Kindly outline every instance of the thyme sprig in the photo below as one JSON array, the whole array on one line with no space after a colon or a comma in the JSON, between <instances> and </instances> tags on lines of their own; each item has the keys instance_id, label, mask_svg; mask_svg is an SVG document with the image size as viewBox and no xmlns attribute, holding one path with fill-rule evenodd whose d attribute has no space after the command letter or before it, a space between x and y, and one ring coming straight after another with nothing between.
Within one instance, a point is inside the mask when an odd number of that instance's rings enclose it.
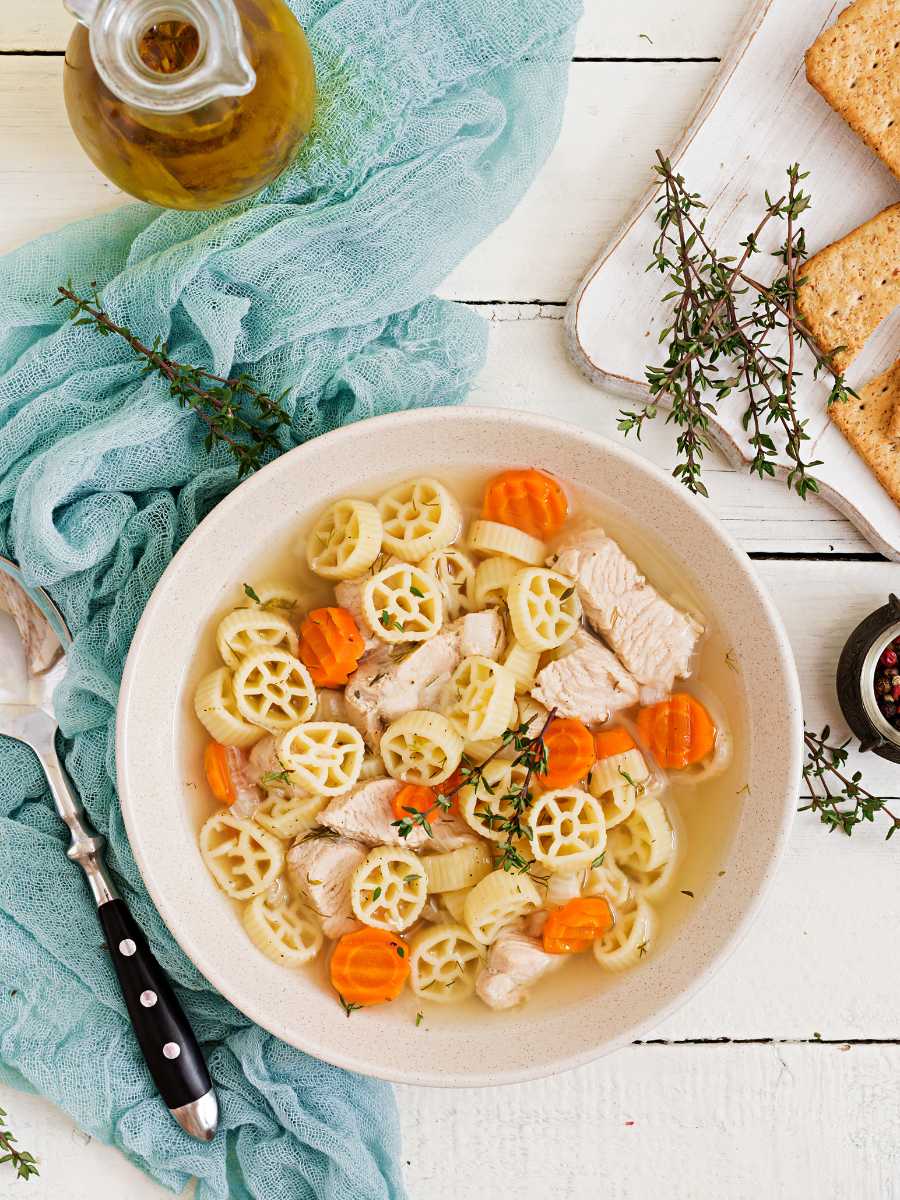
<instances>
[{"instance_id":1,"label":"thyme sprig","mask_svg":"<svg viewBox=\"0 0 900 1200\"><path fill-rule=\"evenodd\" d=\"M480 763L474 764L464 756L459 768L459 781L444 793L435 792L435 803L423 811L413 807L405 808L406 817L392 822L401 838L407 838L416 827L423 827L429 836L434 836L430 818L436 811L449 812L454 797L467 786L494 796L497 787L486 778L486 767L511 745L517 754L510 764L512 768L525 768L520 783L513 785L499 800L507 806L508 816L489 808L475 809L475 814L490 828L502 831L506 836L495 864L499 868L516 873L528 873L536 860L523 855L514 840L529 839L529 831L522 821L531 803L531 786L535 775L546 774L548 755L545 739L546 732L555 715L552 709L538 733L533 735L530 731L536 715L503 733L498 747Z\"/></svg>"},{"instance_id":2,"label":"thyme sprig","mask_svg":"<svg viewBox=\"0 0 900 1200\"><path fill-rule=\"evenodd\" d=\"M39 1175L37 1161L33 1155L27 1151L19 1150L15 1144L17 1139L8 1126L6 1111L0 1108L0 1164L9 1163L16 1173L17 1178L26 1180Z\"/></svg>"},{"instance_id":3,"label":"thyme sprig","mask_svg":"<svg viewBox=\"0 0 900 1200\"><path fill-rule=\"evenodd\" d=\"M805 232L798 220L812 202L801 184L807 177L796 163L787 169L787 191L775 199L765 192L766 209L754 230L740 243L740 256L719 254L706 237L705 205L698 193L689 192L683 176L674 172L670 162L659 150L654 168L663 186L655 218L659 231L648 268L668 276L674 287L662 299L674 302L670 320L658 338L668 346L664 364L645 368L650 399L640 410L620 412L619 430L640 438L646 421L656 418L663 399L669 406L667 421L680 429L675 445L680 460L672 473L694 494L709 495L702 479L704 452L710 448L709 419L734 391L744 396L742 419L753 453L748 470L762 478L774 475L778 451L773 433L778 434L790 464L786 483L803 499L820 488L812 472L822 461L806 458L807 421L799 417L795 400L798 379L797 349L806 349L814 360L813 379L824 373L832 377L829 406L855 395L831 362L839 347L823 354L797 312L797 294L805 281L801 268L807 256ZM761 235L772 222L785 222L785 239L774 254L785 268L770 285L763 284L750 273L749 261L761 251ZM787 340L786 356L771 341Z\"/></svg>"},{"instance_id":4,"label":"thyme sprig","mask_svg":"<svg viewBox=\"0 0 900 1200\"><path fill-rule=\"evenodd\" d=\"M858 770L849 775L844 771L848 758L849 738L839 745L828 744L832 732L827 724L818 736L806 728L804 735L807 757L803 770L807 801L798 811L814 811L830 830L840 829L849 836L858 824L874 821L877 816L884 816L889 822L885 839L890 839L900 826L900 817L887 806L887 798L875 795L862 786L862 774Z\"/></svg>"},{"instance_id":5,"label":"thyme sprig","mask_svg":"<svg viewBox=\"0 0 900 1200\"><path fill-rule=\"evenodd\" d=\"M167 383L170 393L181 407L191 408L208 428L204 444L208 452L217 444L226 444L237 464L239 478L259 468L265 461L283 448L278 435L280 429L290 424L291 418L282 405L287 391L276 397L258 389L249 374L242 372L232 377L222 377L204 369L181 363L170 357L166 343L157 336L149 347L126 327L116 323L103 309L96 283L91 284L91 295L87 298L77 295L70 279L65 286L58 287L59 296L53 304L71 303L75 325L91 326L102 336L116 335L124 339L135 353L146 360L142 373L146 375L156 373Z\"/></svg>"}]
</instances>

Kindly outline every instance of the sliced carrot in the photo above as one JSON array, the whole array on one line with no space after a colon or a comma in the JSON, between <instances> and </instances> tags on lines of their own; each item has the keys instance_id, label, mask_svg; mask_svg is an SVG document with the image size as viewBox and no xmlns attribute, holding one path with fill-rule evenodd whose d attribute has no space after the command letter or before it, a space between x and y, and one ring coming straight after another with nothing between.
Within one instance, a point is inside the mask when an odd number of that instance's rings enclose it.
<instances>
[{"instance_id":1,"label":"sliced carrot","mask_svg":"<svg viewBox=\"0 0 900 1200\"><path fill-rule=\"evenodd\" d=\"M236 795L228 767L228 747L211 740L204 751L204 769L208 784L215 798L224 804L234 804Z\"/></svg>"},{"instance_id":2,"label":"sliced carrot","mask_svg":"<svg viewBox=\"0 0 900 1200\"><path fill-rule=\"evenodd\" d=\"M458 814L458 794L464 783L462 770L459 766L446 781L433 787L434 792L443 797L450 797L449 807L444 807L439 810L443 815Z\"/></svg>"},{"instance_id":3,"label":"sliced carrot","mask_svg":"<svg viewBox=\"0 0 900 1200\"><path fill-rule=\"evenodd\" d=\"M544 735L544 742L548 757L547 773L536 777L542 787L552 789L572 786L584 778L595 761L594 740L592 734L583 723L574 718L556 718L551 722Z\"/></svg>"},{"instance_id":4,"label":"sliced carrot","mask_svg":"<svg viewBox=\"0 0 900 1200\"><path fill-rule=\"evenodd\" d=\"M607 729L601 729L594 734L594 740L595 756L597 761L621 754L635 748L635 743L629 732L620 726Z\"/></svg>"},{"instance_id":5,"label":"sliced carrot","mask_svg":"<svg viewBox=\"0 0 900 1200\"><path fill-rule=\"evenodd\" d=\"M331 983L346 1005L368 1006L395 1000L402 990L409 974L409 947L398 935L388 930L366 927L341 937L336 946L330 964Z\"/></svg>"},{"instance_id":6,"label":"sliced carrot","mask_svg":"<svg viewBox=\"0 0 900 1200\"><path fill-rule=\"evenodd\" d=\"M426 785L406 784L395 795L392 804L394 815L397 820L409 819L414 811L428 814L431 820L439 819L444 811L438 805L435 791Z\"/></svg>"},{"instance_id":7,"label":"sliced carrot","mask_svg":"<svg viewBox=\"0 0 900 1200\"><path fill-rule=\"evenodd\" d=\"M683 693L678 693L661 702L641 709L638 714L637 723L640 732L660 766L672 769L682 769L707 757L714 749L717 730L706 708L693 696Z\"/></svg>"},{"instance_id":8,"label":"sliced carrot","mask_svg":"<svg viewBox=\"0 0 900 1200\"><path fill-rule=\"evenodd\" d=\"M605 935L613 927L614 919L609 903L603 898L586 898L576 897L550 913L544 926L542 937L544 952L551 954L579 953L589 948L593 941Z\"/></svg>"},{"instance_id":9,"label":"sliced carrot","mask_svg":"<svg viewBox=\"0 0 900 1200\"><path fill-rule=\"evenodd\" d=\"M326 607L311 611L301 625L299 658L308 667L315 685L325 687L336 687L345 685L356 667L365 650L364 641L350 611L340 607Z\"/></svg>"},{"instance_id":10,"label":"sliced carrot","mask_svg":"<svg viewBox=\"0 0 900 1200\"><path fill-rule=\"evenodd\" d=\"M518 528L539 539L545 539L558 531L566 519L568 508L565 492L557 480L545 472L530 468L505 471L490 481L485 492L483 515L485 519Z\"/></svg>"}]
</instances>

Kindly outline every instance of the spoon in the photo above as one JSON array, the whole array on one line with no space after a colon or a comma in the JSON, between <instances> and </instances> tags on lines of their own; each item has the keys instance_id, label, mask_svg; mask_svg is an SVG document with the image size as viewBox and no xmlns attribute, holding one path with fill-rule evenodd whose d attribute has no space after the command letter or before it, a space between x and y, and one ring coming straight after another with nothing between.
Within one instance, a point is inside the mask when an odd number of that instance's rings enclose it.
<instances>
[{"instance_id":1,"label":"spoon","mask_svg":"<svg viewBox=\"0 0 900 1200\"><path fill-rule=\"evenodd\" d=\"M59 611L42 588L25 588L18 566L0 556L0 734L28 745L37 756L48 780L58 814L71 833L67 855L84 869L133 1028L150 1074L173 1117L188 1134L202 1141L212 1141L218 1122L218 1103L200 1048L166 976L152 954L146 938L116 890L103 859L104 838L91 827L73 785L58 758L55 746L57 727L53 706L54 691L65 675L72 638Z\"/></svg>"}]
</instances>

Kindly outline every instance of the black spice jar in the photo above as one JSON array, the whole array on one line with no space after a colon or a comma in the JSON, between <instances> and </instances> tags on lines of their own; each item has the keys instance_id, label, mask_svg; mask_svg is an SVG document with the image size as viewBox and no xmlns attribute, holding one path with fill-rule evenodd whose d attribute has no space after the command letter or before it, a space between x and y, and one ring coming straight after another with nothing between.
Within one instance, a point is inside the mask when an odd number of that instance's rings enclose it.
<instances>
[{"instance_id":1,"label":"black spice jar","mask_svg":"<svg viewBox=\"0 0 900 1200\"><path fill-rule=\"evenodd\" d=\"M837 692L840 705L848 725L860 741L860 748L900 764L900 599L891 593L888 603L865 618L849 637L840 657L837 670Z\"/></svg>"}]
</instances>

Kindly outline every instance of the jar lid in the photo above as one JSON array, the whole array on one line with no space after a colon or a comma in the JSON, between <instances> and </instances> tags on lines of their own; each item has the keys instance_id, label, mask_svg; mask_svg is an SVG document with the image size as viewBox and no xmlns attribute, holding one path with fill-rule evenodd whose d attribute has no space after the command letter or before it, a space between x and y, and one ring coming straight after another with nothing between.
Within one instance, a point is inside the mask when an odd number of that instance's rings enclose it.
<instances>
[{"instance_id":1,"label":"jar lid","mask_svg":"<svg viewBox=\"0 0 900 1200\"><path fill-rule=\"evenodd\" d=\"M882 657L895 641L900 641L900 600L892 593L887 603L866 617L851 634L840 656L836 679L838 700L847 723L860 742L860 749L900 764L900 727L895 727L882 710L876 685ZM900 669L895 666L892 671L900 674Z\"/></svg>"}]
</instances>

